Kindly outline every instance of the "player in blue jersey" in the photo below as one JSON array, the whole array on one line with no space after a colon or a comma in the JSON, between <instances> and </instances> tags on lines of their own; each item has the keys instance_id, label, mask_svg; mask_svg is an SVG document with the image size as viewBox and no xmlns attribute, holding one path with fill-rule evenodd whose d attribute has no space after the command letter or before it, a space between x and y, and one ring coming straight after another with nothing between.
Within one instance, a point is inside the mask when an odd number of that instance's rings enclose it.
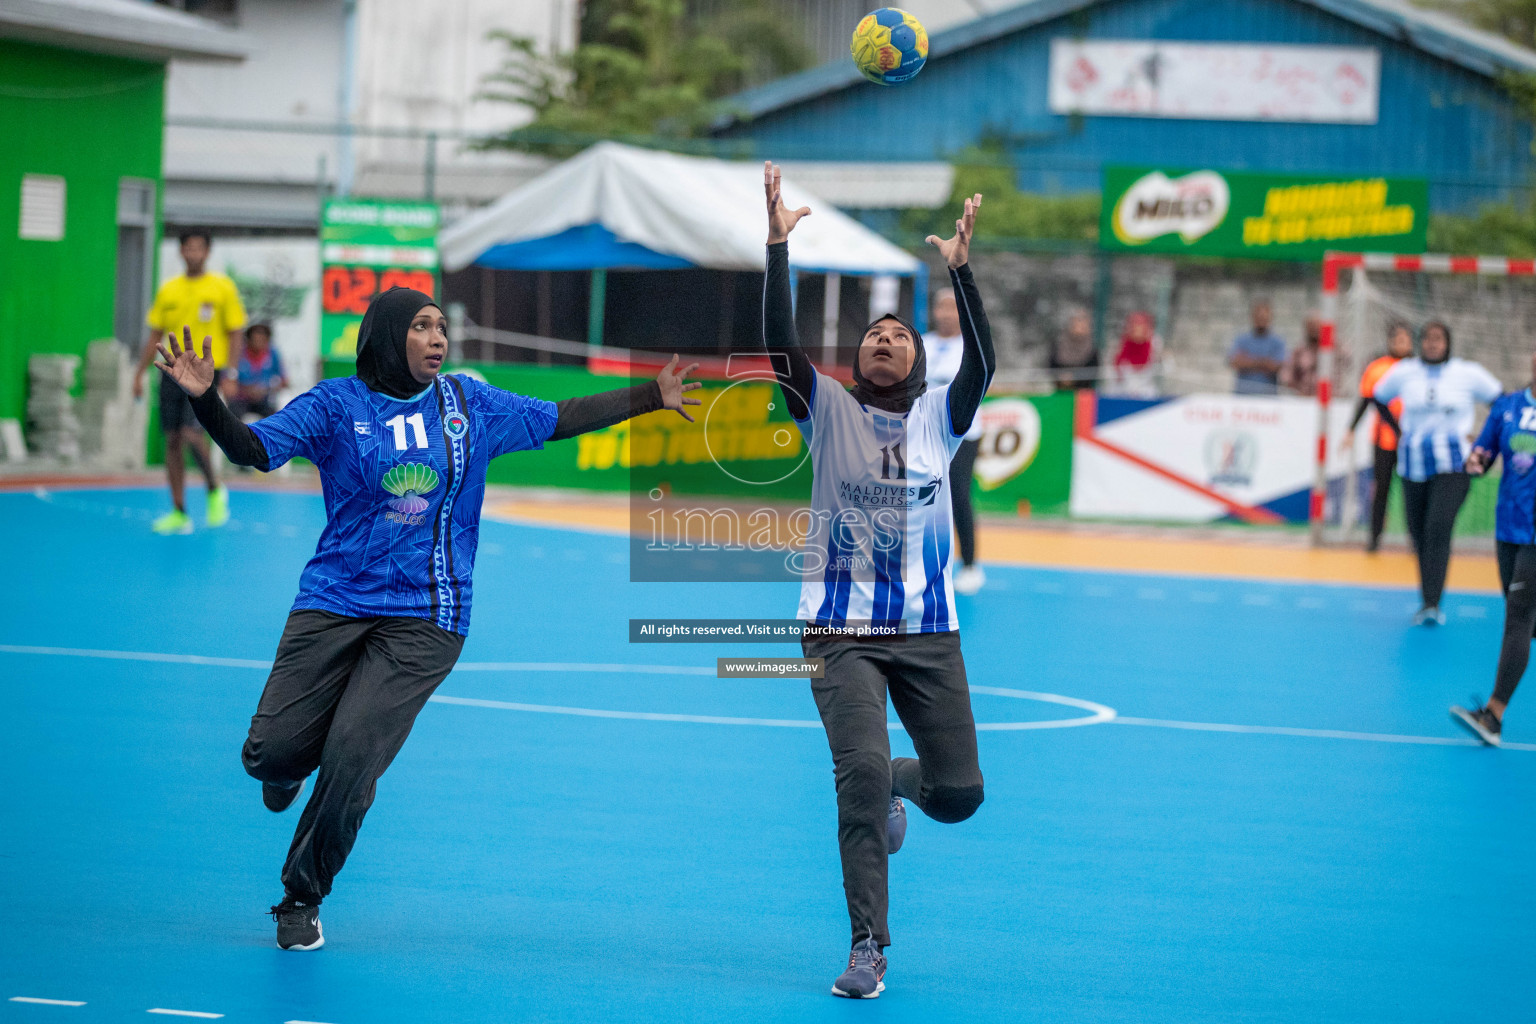
<instances>
[{"instance_id":1,"label":"player in blue jersey","mask_svg":"<svg viewBox=\"0 0 1536 1024\"><path fill-rule=\"evenodd\" d=\"M1487 744L1500 745L1503 719L1508 703L1528 666L1532 636L1536 633L1536 400L1530 386L1496 400L1467 461L1469 473L1482 474L1498 459L1504 460L1496 509L1496 552L1507 611L1493 693L1487 702L1473 710L1453 705L1450 712ZM1532 359L1532 376L1536 381L1536 356Z\"/></svg>"},{"instance_id":2,"label":"player in blue jersey","mask_svg":"<svg viewBox=\"0 0 1536 1024\"><path fill-rule=\"evenodd\" d=\"M780 170L770 163L764 167L769 230L763 304L763 337L788 409L807 443L813 468L811 524L804 546L805 568L798 617L806 623L801 646L806 658L823 659L823 678L812 680L812 690L832 754L838 809L838 838L853 942L845 970L832 985L833 995L873 999L885 988L889 856L900 848L906 833L905 799L939 822L956 823L971 817L983 801L984 789L951 578L951 466L996 368L989 328L967 257L980 195L967 200L953 239L930 238L947 262L965 348L950 383L929 390L921 337L915 326L895 315L880 316L866 328L854 361L852 391L816 370L795 336L787 236L810 209L788 210L782 202ZM890 758L887 699L910 737L918 758Z\"/></svg>"},{"instance_id":3,"label":"player in blue jersey","mask_svg":"<svg viewBox=\"0 0 1536 1024\"><path fill-rule=\"evenodd\" d=\"M195 355L189 330L161 345L159 367L190 396L197 418L234 463L268 471L300 455L318 466L328 518L314 555L307 565L242 753L245 770L263 783L263 801L273 812L288 809L317 768L316 784L298 824L282 875L285 896L272 910L281 948L308 950L323 945L318 908L349 854L379 779L401 747L423 705L457 660L469 625L474 561L487 466L491 458L611 425L656 409L673 409L691 421L686 406L700 403L684 394L701 386L684 380L697 364L678 370L676 356L652 383L554 403L510 393L464 376L439 374L447 351L447 320L429 295L396 287L374 298L360 327L356 375L323 381L271 416L249 427L234 417L213 387L214 367L208 340Z\"/></svg>"}]
</instances>

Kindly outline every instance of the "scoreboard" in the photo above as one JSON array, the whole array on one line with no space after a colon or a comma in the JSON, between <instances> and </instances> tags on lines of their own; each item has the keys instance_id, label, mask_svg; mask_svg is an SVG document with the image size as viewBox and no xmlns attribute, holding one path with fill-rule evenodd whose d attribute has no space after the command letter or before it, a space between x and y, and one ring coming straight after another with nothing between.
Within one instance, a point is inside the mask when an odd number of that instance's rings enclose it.
<instances>
[{"instance_id":1,"label":"scoreboard","mask_svg":"<svg viewBox=\"0 0 1536 1024\"><path fill-rule=\"evenodd\" d=\"M326 358L355 358L358 328L369 303L379 293L395 286L411 288L439 297L437 238L439 211L435 204L351 198L326 201L323 208L320 236L322 279L321 353Z\"/></svg>"}]
</instances>

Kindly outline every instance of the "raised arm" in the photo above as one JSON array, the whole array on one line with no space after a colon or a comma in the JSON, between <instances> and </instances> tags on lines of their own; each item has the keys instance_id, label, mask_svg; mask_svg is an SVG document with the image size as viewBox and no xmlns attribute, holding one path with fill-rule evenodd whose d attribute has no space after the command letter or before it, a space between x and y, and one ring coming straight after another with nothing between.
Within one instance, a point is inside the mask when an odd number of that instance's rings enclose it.
<instances>
[{"instance_id":1,"label":"raised arm","mask_svg":"<svg viewBox=\"0 0 1536 1024\"><path fill-rule=\"evenodd\" d=\"M763 171L768 218L767 261L764 283L762 325L763 340L790 414L799 421L809 417L815 378L815 368L799 343L795 326L788 255L788 235L801 218L811 214L809 207L789 212L784 206L781 194L781 171L776 165L767 162Z\"/></svg>"},{"instance_id":2,"label":"raised arm","mask_svg":"<svg viewBox=\"0 0 1536 1024\"><path fill-rule=\"evenodd\" d=\"M961 363L948 391L948 407L951 433L959 437L968 431L995 372L996 362L989 326L978 289L968 263L968 248L974 229L975 218L983 197L979 193L966 200L962 217L956 221L956 235L948 241L931 235L926 241L937 246L946 260L956 301L964 346Z\"/></svg>"},{"instance_id":3,"label":"raised arm","mask_svg":"<svg viewBox=\"0 0 1536 1024\"><path fill-rule=\"evenodd\" d=\"M684 378L699 366L696 362L678 371L676 354L653 382L591 395L575 397L556 402L557 421L550 440L560 440L608 427L628 419L664 408L674 409L691 423L694 418L682 407L701 404L699 399L685 397L685 392L700 388L699 382L684 382Z\"/></svg>"},{"instance_id":4,"label":"raised arm","mask_svg":"<svg viewBox=\"0 0 1536 1024\"><path fill-rule=\"evenodd\" d=\"M178 344L175 335L169 335L166 342L156 345L162 359L155 363L173 383L187 393L199 422L234 465L254 467L265 472L271 467L268 452L255 432L232 413L214 388L214 365L211 353L211 339L204 339L202 356L198 356L193 349L190 327L184 326L182 343Z\"/></svg>"}]
</instances>

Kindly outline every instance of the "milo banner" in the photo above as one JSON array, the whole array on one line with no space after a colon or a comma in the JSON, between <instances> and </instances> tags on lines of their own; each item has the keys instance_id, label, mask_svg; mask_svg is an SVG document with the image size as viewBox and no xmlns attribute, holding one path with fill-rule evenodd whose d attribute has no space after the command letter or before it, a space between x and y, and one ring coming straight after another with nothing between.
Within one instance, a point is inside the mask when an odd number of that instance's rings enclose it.
<instances>
[{"instance_id":1,"label":"milo banner","mask_svg":"<svg viewBox=\"0 0 1536 1024\"><path fill-rule=\"evenodd\" d=\"M1428 187L1425 179L1340 176L1311 176L1191 169L1183 170L1108 166L1104 170L1099 246L1109 250L1302 260L1320 259L1326 250L1377 251L1412 254L1425 251L1428 219Z\"/></svg>"},{"instance_id":2,"label":"milo banner","mask_svg":"<svg viewBox=\"0 0 1536 1024\"><path fill-rule=\"evenodd\" d=\"M377 294L396 285L412 288L436 297L438 260L436 239L440 216L436 204L365 199L328 200L323 207L320 233L321 279L321 354L328 359L355 357L358 328L368 305Z\"/></svg>"}]
</instances>

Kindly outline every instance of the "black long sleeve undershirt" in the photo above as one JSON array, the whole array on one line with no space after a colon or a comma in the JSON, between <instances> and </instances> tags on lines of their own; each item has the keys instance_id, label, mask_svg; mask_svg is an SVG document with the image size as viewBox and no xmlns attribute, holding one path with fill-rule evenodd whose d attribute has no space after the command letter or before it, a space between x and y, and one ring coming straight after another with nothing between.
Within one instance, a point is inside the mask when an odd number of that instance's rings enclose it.
<instances>
[{"instance_id":1,"label":"black long sleeve undershirt","mask_svg":"<svg viewBox=\"0 0 1536 1024\"><path fill-rule=\"evenodd\" d=\"M219 395L215 387L208 387L203 394L189 400L199 422L234 465L252 467L265 472L270 468L269 455L254 431L234 415ZM164 379L161 387L176 386L170 379Z\"/></svg>"},{"instance_id":2,"label":"black long sleeve undershirt","mask_svg":"<svg viewBox=\"0 0 1536 1024\"><path fill-rule=\"evenodd\" d=\"M595 430L599 430L623 421L664 407L659 383L653 380L636 386L562 400L556 403L557 423L550 440L560 440Z\"/></svg>"},{"instance_id":3,"label":"black long sleeve undershirt","mask_svg":"<svg viewBox=\"0 0 1536 1024\"><path fill-rule=\"evenodd\" d=\"M1361 396L1358 401L1349 425L1350 430L1356 429L1367 408L1374 406L1383 423L1387 425L1395 434L1401 436L1401 429L1389 406L1366 396Z\"/></svg>"},{"instance_id":4,"label":"black long sleeve undershirt","mask_svg":"<svg viewBox=\"0 0 1536 1024\"><path fill-rule=\"evenodd\" d=\"M952 433L957 436L965 434L970 428L976 412L997 368L989 324L974 277L968 264L949 270L958 312L964 346L961 364L949 389L949 410Z\"/></svg>"},{"instance_id":5,"label":"black long sleeve undershirt","mask_svg":"<svg viewBox=\"0 0 1536 1024\"><path fill-rule=\"evenodd\" d=\"M655 380L643 384L596 394L565 399L556 403L557 423L550 440L559 440L607 427L630 418L663 408L663 401L659 385ZM270 467L269 456L256 433L233 414L213 387L190 401L200 423L234 465L253 467L266 473ZM167 379L162 386L176 386Z\"/></svg>"},{"instance_id":6,"label":"black long sleeve undershirt","mask_svg":"<svg viewBox=\"0 0 1536 1024\"><path fill-rule=\"evenodd\" d=\"M767 245L767 267L764 280L762 327L763 343L768 352L789 412L796 420L805 420L809 415L809 405L814 388L815 368L799 342L794 320L787 241Z\"/></svg>"}]
</instances>

